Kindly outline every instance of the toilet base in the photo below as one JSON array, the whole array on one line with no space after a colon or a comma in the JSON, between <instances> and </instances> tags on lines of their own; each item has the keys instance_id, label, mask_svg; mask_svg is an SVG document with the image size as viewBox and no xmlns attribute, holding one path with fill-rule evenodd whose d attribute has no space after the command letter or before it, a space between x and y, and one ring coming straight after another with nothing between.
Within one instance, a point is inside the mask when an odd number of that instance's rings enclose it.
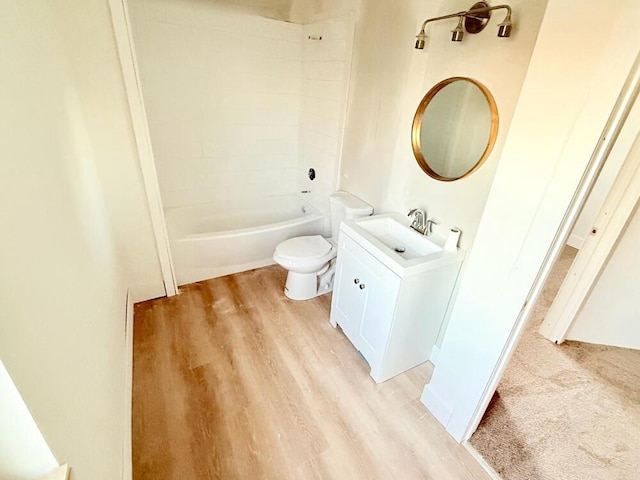
<instances>
[{"instance_id":1,"label":"toilet base","mask_svg":"<svg viewBox=\"0 0 640 480\"><path fill-rule=\"evenodd\" d=\"M285 296L293 300L307 300L324 294L329 293L333 290L333 281L335 269L335 259L331 263L326 265L320 272L312 273L300 273L289 271L287 277L284 292Z\"/></svg>"},{"instance_id":2,"label":"toilet base","mask_svg":"<svg viewBox=\"0 0 640 480\"><path fill-rule=\"evenodd\" d=\"M289 271L287 277L284 292L287 297L293 300L306 300L316 297L318 293L317 282L317 273L298 273Z\"/></svg>"}]
</instances>

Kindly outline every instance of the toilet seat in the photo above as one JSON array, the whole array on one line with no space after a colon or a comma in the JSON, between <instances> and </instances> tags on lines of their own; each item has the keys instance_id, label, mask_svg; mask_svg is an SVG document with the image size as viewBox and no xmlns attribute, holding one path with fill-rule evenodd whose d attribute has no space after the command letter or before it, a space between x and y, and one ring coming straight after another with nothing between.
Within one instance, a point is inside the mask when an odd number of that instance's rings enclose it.
<instances>
[{"instance_id":1,"label":"toilet seat","mask_svg":"<svg viewBox=\"0 0 640 480\"><path fill-rule=\"evenodd\" d=\"M299 260L310 261L324 257L332 251L333 245L323 237L319 235L302 236L289 239L278 244L275 251L276 255L285 260L294 262Z\"/></svg>"}]
</instances>

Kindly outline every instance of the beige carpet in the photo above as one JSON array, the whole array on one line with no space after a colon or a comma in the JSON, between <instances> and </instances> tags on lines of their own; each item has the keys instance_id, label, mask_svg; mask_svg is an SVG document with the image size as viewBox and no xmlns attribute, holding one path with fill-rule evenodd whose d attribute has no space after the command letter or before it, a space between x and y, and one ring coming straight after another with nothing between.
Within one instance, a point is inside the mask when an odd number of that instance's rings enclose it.
<instances>
[{"instance_id":1,"label":"beige carpet","mask_svg":"<svg viewBox=\"0 0 640 480\"><path fill-rule=\"evenodd\" d=\"M534 314L480 426L470 442L504 480L537 479L545 480L640 479L640 351L568 341L557 346L540 336L537 331L577 251L567 246L555 268L534 310Z\"/></svg>"}]
</instances>

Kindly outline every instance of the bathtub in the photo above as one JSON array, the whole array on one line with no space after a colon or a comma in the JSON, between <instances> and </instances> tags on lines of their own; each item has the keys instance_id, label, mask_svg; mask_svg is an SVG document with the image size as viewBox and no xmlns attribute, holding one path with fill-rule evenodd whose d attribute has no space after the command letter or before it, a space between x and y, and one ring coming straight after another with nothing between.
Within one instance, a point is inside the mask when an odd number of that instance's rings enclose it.
<instances>
[{"instance_id":1,"label":"bathtub","mask_svg":"<svg viewBox=\"0 0 640 480\"><path fill-rule=\"evenodd\" d=\"M165 213L177 283L182 285L274 264L272 257L276 246L281 241L300 235L323 234L325 226L324 215L294 194L261 198L245 202L222 206L210 204L201 204L167 209Z\"/></svg>"}]
</instances>

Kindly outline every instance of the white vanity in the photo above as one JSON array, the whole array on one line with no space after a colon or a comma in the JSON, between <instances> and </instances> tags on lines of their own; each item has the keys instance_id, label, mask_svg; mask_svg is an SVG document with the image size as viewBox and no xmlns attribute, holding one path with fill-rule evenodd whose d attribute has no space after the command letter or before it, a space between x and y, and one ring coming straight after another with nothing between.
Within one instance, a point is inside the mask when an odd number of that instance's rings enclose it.
<instances>
[{"instance_id":1,"label":"white vanity","mask_svg":"<svg viewBox=\"0 0 640 480\"><path fill-rule=\"evenodd\" d=\"M338 325L371 366L371 377L379 383L428 360L443 322L465 254L462 249L444 250L444 239L435 235L424 236L408 227L406 217L398 214L384 214L341 223L336 273L330 319L332 326Z\"/></svg>"}]
</instances>

